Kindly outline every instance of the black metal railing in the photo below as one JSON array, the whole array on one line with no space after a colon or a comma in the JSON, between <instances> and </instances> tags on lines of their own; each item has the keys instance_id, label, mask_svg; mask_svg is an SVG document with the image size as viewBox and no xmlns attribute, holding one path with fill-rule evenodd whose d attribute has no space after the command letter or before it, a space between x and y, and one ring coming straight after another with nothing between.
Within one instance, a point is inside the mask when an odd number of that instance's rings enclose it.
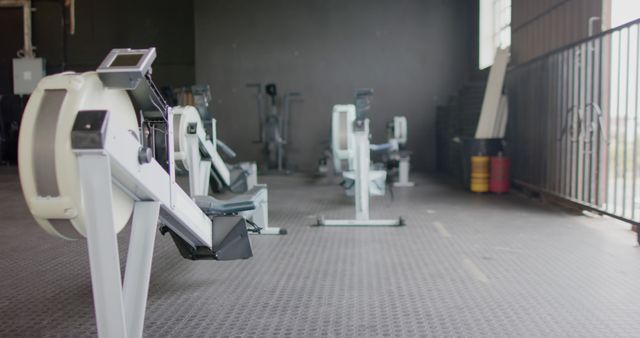
<instances>
[{"instance_id":1,"label":"black metal railing","mask_svg":"<svg viewBox=\"0 0 640 338\"><path fill-rule=\"evenodd\" d=\"M509 69L506 84L509 97L509 123L507 135L513 160L512 176L514 183L568 200L588 209L609 215L636 225L640 224L640 165L638 158L640 147L639 137L640 65L640 19L570 45Z\"/></svg>"}]
</instances>

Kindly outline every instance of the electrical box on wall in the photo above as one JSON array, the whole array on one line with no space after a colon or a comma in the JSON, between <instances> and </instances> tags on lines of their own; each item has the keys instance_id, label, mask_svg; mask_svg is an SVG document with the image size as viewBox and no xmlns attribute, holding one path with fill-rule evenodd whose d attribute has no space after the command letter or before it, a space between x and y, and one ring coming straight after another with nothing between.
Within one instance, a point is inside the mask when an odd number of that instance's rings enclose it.
<instances>
[{"instance_id":1,"label":"electrical box on wall","mask_svg":"<svg viewBox=\"0 0 640 338\"><path fill-rule=\"evenodd\" d=\"M14 94L19 95L26 95L31 94L36 87L40 79L42 79L45 75L45 62L43 58L30 58L26 57L24 58L17 58L13 59L13 76Z\"/></svg>"}]
</instances>

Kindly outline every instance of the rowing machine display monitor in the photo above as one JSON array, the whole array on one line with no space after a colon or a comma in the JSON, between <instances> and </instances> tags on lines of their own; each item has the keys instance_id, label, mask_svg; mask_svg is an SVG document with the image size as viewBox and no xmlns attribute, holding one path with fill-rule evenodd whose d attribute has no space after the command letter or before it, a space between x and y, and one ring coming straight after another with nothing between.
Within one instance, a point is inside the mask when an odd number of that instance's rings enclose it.
<instances>
[{"instance_id":1,"label":"rowing machine display monitor","mask_svg":"<svg viewBox=\"0 0 640 338\"><path fill-rule=\"evenodd\" d=\"M108 87L115 87L125 89L135 89L143 78L151 72L151 66L156 57L156 52L154 47L147 49L136 50L130 49L113 49L105 58L97 69L100 78L104 85Z\"/></svg>"}]
</instances>

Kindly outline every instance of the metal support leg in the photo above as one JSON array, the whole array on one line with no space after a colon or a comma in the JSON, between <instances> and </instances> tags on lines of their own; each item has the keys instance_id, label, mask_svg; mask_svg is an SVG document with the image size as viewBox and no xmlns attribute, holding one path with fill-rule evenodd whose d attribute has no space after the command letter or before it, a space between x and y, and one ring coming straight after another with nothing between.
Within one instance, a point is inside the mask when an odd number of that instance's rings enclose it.
<instances>
[{"instance_id":1,"label":"metal support leg","mask_svg":"<svg viewBox=\"0 0 640 338\"><path fill-rule=\"evenodd\" d=\"M266 186L262 185L266 188L261 191L262 195L257 198L260 201L255 210L253 210L242 213L242 216L253 221L257 225L263 229L258 233L251 232L253 234L268 235L283 235L287 234L287 230L283 228L275 227L269 227L268 210L268 192Z\"/></svg>"},{"instance_id":2,"label":"metal support leg","mask_svg":"<svg viewBox=\"0 0 640 338\"><path fill-rule=\"evenodd\" d=\"M152 261L153 252L160 207L160 202L136 202L134 208L129 247L127 258L123 292L125 315L127 327L127 337L142 337Z\"/></svg>"},{"instance_id":3,"label":"metal support leg","mask_svg":"<svg viewBox=\"0 0 640 338\"><path fill-rule=\"evenodd\" d=\"M113 220L111 172L108 157L101 151L78 154L78 172L82 187L81 191L85 209L86 234L88 246L92 285L98 334L101 338L109 338L126 337L124 307L123 302L119 256L116 233Z\"/></svg>"},{"instance_id":4,"label":"metal support leg","mask_svg":"<svg viewBox=\"0 0 640 338\"><path fill-rule=\"evenodd\" d=\"M354 132L355 144L355 152L356 156L355 163L355 210L356 208L355 216L356 220L369 220L369 183L370 155L368 135L367 131Z\"/></svg>"},{"instance_id":5,"label":"metal support leg","mask_svg":"<svg viewBox=\"0 0 640 338\"><path fill-rule=\"evenodd\" d=\"M409 181L410 163L410 156L401 156L399 163L399 175L398 182L394 182L394 186L399 187L414 187L414 182Z\"/></svg>"},{"instance_id":6,"label":"metal support leg","mask_svg":"<svg viewBox=\"0 0 640 338\"><path fill-rule=\"evenodd\" d=\"M111 171L108 156L100 150L78 153L78 171L82 186L82 197L85 209L87 240L98 335L102 338L138 338L142 336L154 243L160 207L160 202L135 202L124 284L123 288L122 283L117 238L113 218Z\"/></svg>"}]
</instances>

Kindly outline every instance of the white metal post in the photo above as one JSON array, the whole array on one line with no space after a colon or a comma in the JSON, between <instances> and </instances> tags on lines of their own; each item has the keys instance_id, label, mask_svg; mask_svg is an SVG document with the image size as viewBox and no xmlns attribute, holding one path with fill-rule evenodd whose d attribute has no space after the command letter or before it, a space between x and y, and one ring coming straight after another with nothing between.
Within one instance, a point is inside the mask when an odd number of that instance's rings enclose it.
<instances>
[{"instance_id":1,"label":"white metal post","mask_svg":"<svg viewBox=\"0 0 640 338\"><path fill-rule=\"evenodd\" d=\"M160 208L160 203L156 201L150 202L136 202L134 207L130 238L129 248L127 256L123 293L127 335L128 338L135 338L142 337L152 262L153 251Z\"/></svg>"},{"instance_id":2,"label":"white metal post","mask_svg":"<svg viewBox=\"0 0 640 338\"><path fill-rule=\"evenodd\" d=\"M166 122L167 126L167 134L168 152L167 156L170 179L170 206L173 210L175 207L175 190L176 186L175 171L175 150L174 139L173 112L171 106L167 110L167 118Z\"/></svg>"},{"instance_id":3,"label":"white metal post","mask_svg":"<svg viewBox=\"0 0 640 338\"><path fill-rule=\"evenodd\" d=\"M201 189L199 179L201 176L201 166L199 152L199 142L197 134L187 134L187 157L189 169L189 191L191 198L199 194L199 189Z\"/></svg>"},{"instance_id":4,"label":"white metal post","mask_svg":"<svg viewBox=\"0 0 640 338\"><path fill-rule=\"evenodd\" d=\"M187 148L186 153L189 170L188 179L189 177L189 193L191 197L208 195L210 175L211 175L211 168L212 164L211 161L203 160L200 154L200 140L197 134L187 134L186 138L187 140Z\"/></svg>"},{"instance_id":5,"label":"white metal post","mask_svg":"<svg viewBox=\"0 0 640 338\"><path fill-rule=\"evenodd\" d=\"M200 161L199 182L198 181L199 187L199 195L209 195L209 190L212 164L211 161L202 160Z\"/></svg>"},{"instance_id":6,"label":"white metal post","mask_svg":"<svg viewBox=\"0 0 640 338\"><path fill-rule=\"evenodd\" d=\"M77 152L78 172L82 188L81 192L85 210L86 234L90 264L91 276L98 335L103 338L115 338L126 337L125 322L119 256L116 232L114 228L112 200L112 188L110 164L108 156L102 150Z\"/></svg>"},{"instance_id":7,"label":"white metal post","mask_svg":"<svg viewBox=\"0 0 640 338\"><path fill-rule=\"evenodd\" d=\"M409 181L410 163L410 156L401 156L399 162L399 175L398 182L394 182L394 186L399 187L413 187L414 183Z\"/></svg>"},{"instance_id":8,"label":"white metal post","mask_svg":"<svg viewBox=\"0 0 640 338\"><path fill-rule=\"evenodd\" d=\"M266 188L259 193L261 198L259 202L256 206L255 210L247 212L246 217L251 218L253 222L257 225L262 228L261 234L272 234L268 232L271 230L268 225L268 193Z\"/></svg>"},{"instance_id":9,"label":"white metal post","mask_svg":"<svg viewBox=\"0 0 640 338\"><path fill-rule=\"evenodd\" d=\"M355 149L355 173L356 177L355 182L355 196L356 220L369 220L369 175L370 155L368 130L363 130L354 132L356 146Z\"/></svg>"},{"instance_id":10,"label":"white metal post","mask_svg":"<svg viewBox=\"0 0 640 338\"><path fill-rule=\"evenodd\" d=\"M251 174L246 178L247 182L247 190L251 190L252 188L258 184L258 170L257 165L255 162L251 162L250 165Z\"/></svg>"}]
</instances>

